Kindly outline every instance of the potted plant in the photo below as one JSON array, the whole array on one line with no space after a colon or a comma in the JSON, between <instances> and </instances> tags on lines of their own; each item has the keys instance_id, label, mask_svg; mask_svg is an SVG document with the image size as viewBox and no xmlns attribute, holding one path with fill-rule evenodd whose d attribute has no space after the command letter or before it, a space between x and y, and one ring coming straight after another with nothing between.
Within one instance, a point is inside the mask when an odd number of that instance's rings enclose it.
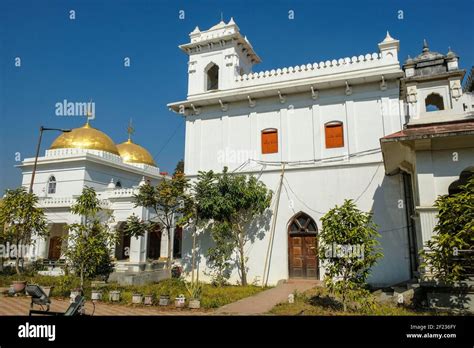
<instances>
[{"instance_id":1,"label":"potted plant","mask_svg":"<svg viewBox=\"0 0 474 348\"><path fill-rule=\"evenodd\" d=\"M185 301L186 299L184 295L182 294L179 295L179 296L175 298L175 307L178 308L183 308L185 305Z\"/></svg>"},{"instance_id":2,"label":"potted plant","mask_svg":"<svg viewBox=\"0 0 474 348\"><path fill-rule=\"evenodd\" d=\"M102 300L102 291L98 289L95 289L91 290L91 297L92 301L98 301Z\"/></svg>"},{"instance_id":3,"label":"potted plant","mask_svg":"<svg viewBox=\"0 0 474 348\"><path fill-rule=\"evenodd\" d=\"M121 294L119 290L113 290L109 292L109 301L113 302L117 302L120 301L120 294Z\"/></svg>"},{"instance_id":4,"label":"potted plant","mask_svg":"<svg viewBox=\"0 0 474 348\"><path fill-rule=\"evenodd\" d=\"M142 302L143 297L142 294L138 293L134 293L133 295L132 293L132 303L135 304L141 304Z\"/></svg>"},{"instance_id":5,"label":"potted plant","mask_svg":"<svg viewBox=\"0 0 474 348\"><path fill-rule=\"evenodd\" d=\"M24 291L27 283L28 282L24 281L17 280L12 282L12 287L15 293L20 293Z\"/></svg>"},{"instance_id":6,"label":"potted plant","mask_svg":"<svg viewBox=\"0 0 474 348\"><path fill-rule=\"evenodd\" d=\"M186 287L190 297L190 300L188 306L192 309L196 309L200 308L200 300L203 286L201 285L203 284L198 281L191 283L186 283Z\"/></svg>"},{"instance_id":7,"label":"potted plant","mask_svg":"<svg viewBox=\"0 0 474 348\"><path fill-rule=\"evenodd\" d=\"M169 305L170 301L170 296L167 294L162 294L164 295L160 295L159 304L161 306L165 306Z\"/></svg>"},{"instance_id":8,"label":"potted plant","mask_svg":"<svg viewBox=\"0 0 474 348\"><path fill-rule=\"evenodd\" d=\"M80 288L75 288L71 290L70 297L70 301L72 304L75 300L77 296L81 296L82 294L82 289Z\"/></svg>"},{"instance_id":9,"label":"potted plant","mask_svg":"<svg viewBox=\"0 0 474 348\"><path fill-rule=\"evenodd\" d=\"M153 294L148 294L144 296L144 304L147 305L152 305L153 303L153 296L154 298Z\"/></svg>"}]
</instances>

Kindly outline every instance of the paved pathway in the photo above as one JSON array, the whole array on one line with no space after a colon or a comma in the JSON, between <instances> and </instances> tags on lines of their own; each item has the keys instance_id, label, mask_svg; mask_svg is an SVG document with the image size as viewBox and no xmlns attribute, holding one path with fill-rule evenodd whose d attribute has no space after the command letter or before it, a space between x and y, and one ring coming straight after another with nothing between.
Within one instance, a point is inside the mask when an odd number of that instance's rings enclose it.
<instances>
[{"instance_id":1,"label":"paved pathway","mask_svg":"<svg viewBox=\"0 0 474 348\"><path fill-rule=\"evenodd\" d=\"M321 281L311 280L289 280L289 281L282 283L271 289L259 293L253 296L242 299L233 303L228 304L217 309L214 314L252 315L264 314L271 310L276 305L282 302L286 302L288 299L288 295L294 293L295 291L303 292L321 284Z\"/></svg>"},{"instance_id":2,"label":"paved pathway","mask_svg":"<svg viewBox=\"0 0 474 348\"><path fill-rule=\"evenodd\" d=\"M91 301L86 301L85 309L87 314L93 314L99 316L154 315L224 315L228 314L235 315L257 315L266 313L279 303L287 301L288 295L294 293L294 291L303 292L320 284L320 281L296 280L291 280L280 284L273 288L254 295L226 305L215 310L195 310L183 309L183 310L171 308L164 310L159 307L136 306L132 305L114 304L100 302L95 304L95 310ZM9 297L0 295L0 316L17 316L28 315L30 307L30 298L25 296L17 297ZM52 298L51 311L63 312L70 306L69 299ZM40 307L35 305L35 309L40 309Z\"/></svg>"},{"instance_id":3,"label":"paved pathway","mask_svg":"<svg viewBox=\"0 0 474 348\"><path fill-rule=\"evenodd\" d=\"M176 309L162 310L158 307L137 306L129 305L112 304L100 302L95 304L95 309L94 316L114 316L135 315L139 316L146 315L205 315L210 313L203 310ZM27 296L17 297L8 297L0 295L0 316L5 316L9 315L16 316L28 315L30 307L30 300ZM51 311L63 312L68 308L70 304L68 299L52 298ZM94 310L94 307L91 301L86 301L85 310L86 308L86 314L92 314ZM35 309L41 309L39 306L35 305Z\"/></svg>"}]
</instances>

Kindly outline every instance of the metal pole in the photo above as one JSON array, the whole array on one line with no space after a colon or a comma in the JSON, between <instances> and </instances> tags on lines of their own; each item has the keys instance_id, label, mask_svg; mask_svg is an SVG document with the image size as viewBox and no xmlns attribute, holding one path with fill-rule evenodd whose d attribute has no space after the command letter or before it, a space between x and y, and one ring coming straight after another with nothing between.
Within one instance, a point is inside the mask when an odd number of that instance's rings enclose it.
<instances>
[{"instance_id":1,"label":"metal pole","mask_svg":"<svg viewBox=\"0 0 474 348\"><path fill-rule=\"evenodd\" d=\"M43 131L51 131L49 130L59 131L64 133L71 132L71 129L50 128L48 128L41 126L40 129L40 134L36 150L35 160L32 173L30 185L29 189L29 193L33 193L33 188L34 180L36 172L38 158L42 139Z\"/></svg>"},{"instance_id":2,"label":"metal pole","mask_svg":"<svg viewBox=\"0 0 474 348\"><path fill-rule=\"evenodd\" d=\"M33 186L37 164L40 148L41 143L42 139L42 136L44 128L42 125L40 128L40 134L39 139L37 145L35 159L32 173L30 185L29 189L29 193L33 193Z\"/></svg>"}]
</instances>

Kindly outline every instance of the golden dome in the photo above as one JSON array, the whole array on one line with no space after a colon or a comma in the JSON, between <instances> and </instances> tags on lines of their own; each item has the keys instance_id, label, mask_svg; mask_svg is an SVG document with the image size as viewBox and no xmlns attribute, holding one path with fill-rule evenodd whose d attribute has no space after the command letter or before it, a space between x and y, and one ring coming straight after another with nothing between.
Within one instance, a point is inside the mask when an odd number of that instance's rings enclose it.
<instances>
[{"instance_id":1,"label":"golden dome","mask_svg":"<svg viewBox=\"0 0 474 348\"><path fill-rule=\"evenodd\" d=\"M119 155L117 147L111 138L104 133L90 126L88 122L82 127L73 129L69 132L63 133L55 139L50 148L50 149L73 148L100 150Z\"/></svg>"},{"instance_id":2,"label":"golden dome","mask_svg":"<svg viewBox=\"0 0 474 348\"><path fill-rule=\"evenodd\" d=\"M134 163L147 164L152 166L156 166L152 156L146 149L139 145L132 142L130 138L127 141L117 145L118 150L120 155L125 163Z\"/></svg>"}]
</instances>

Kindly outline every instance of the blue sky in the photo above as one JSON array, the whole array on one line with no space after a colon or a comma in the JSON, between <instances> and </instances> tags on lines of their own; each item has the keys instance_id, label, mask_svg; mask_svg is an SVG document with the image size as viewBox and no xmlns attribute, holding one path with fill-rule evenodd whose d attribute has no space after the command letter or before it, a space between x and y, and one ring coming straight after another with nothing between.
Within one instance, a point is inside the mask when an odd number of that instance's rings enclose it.
<instances>
[{"instance_id":1,"label":"blue sky","mask_svg":"<svg viewBox=\"0 0 474 348\"><path fill-rule=\"evenodd\" d=\"M403 62L408 55L415 56L421 51L422 41L426 38L432 50L446 53L449 45L459 56L461 68L469 69L474 63L472 24L473 0L453 2L426 0L321 1L317 0L293 1L204 1L86 0L76 1L56 0L0 0L0 193L21 183L20 170L15 168L15 153L20 153L22 158L34 156L39 126L73 128L83 125L84 119L77 117L59 117L55 115L55 104L66 99L70 101L94 101L96 105L96 118L91 125L107 133L117 143L125 140L128 120L132 117L136 131L133 140L149 149L162 171L172 171L184 152L184 120L167 109L166 103L185 99L187 89L187 56L178 49L178 45L188 42L188 34L197 25L203 30L219 22L222 12L225 22L232 16L262 59L255 71L315 62L377 51L377 43L384 39L386 29L401 42L400 58ZM57 134L49 133L44 136L42 152L49 146ZM131 66L127 69L123 65L124 57L131 57ZM69 20L69 10L75 10L76 20ZM21 57L21 68L15 67L15 57ZM185 20L179 18L179 10L184 10ZM294 10L294 19L287 18L290 10ZM397 18L402 10L404 19Z\"/></svg>"}]
</instances>

